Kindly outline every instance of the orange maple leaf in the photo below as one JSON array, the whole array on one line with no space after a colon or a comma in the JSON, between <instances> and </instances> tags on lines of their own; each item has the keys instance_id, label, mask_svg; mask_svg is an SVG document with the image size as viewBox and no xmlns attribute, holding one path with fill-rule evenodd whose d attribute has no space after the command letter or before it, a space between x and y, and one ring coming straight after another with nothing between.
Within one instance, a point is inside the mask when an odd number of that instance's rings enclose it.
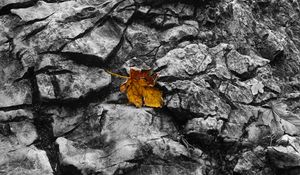
<instances>
[{"instance_id":1,"label":"orange maple leaf","mask_svg":"<svg viewBox=\"0 0 300 175\"><path fill-rule=\"evenodd\" d=\"M129 77L125 77L128 79L120 86L120 91L127 94L128 101L133 104L137 107L147 106L150 107L162 107L163 104L162 93L158 88L154 87L156 83L156 81L158 77L157 73L152 73L154 72L150 69L146 70L142 70L134 68L130 68L130 72ZM124 76L120 76L116 74L112 73L110 74L125 78Z\"/></svg>"}]
</instances>

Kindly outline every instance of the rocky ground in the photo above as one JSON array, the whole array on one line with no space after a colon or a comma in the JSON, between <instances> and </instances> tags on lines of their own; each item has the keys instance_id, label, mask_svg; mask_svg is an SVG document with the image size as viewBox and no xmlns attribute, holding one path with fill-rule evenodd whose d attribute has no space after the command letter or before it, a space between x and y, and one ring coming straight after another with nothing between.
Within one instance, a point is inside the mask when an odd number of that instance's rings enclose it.
<instances>
[{"instance_id":1,"label":"rocky ground","mask_svg":"<svg viewBox=\"0 0 300 175\"><path fill-rule=\"evenodd\" d=\"M189 174L200 175L300 175L300 0L294 0L95 0L0 0L0 174L19 175L94 175L98 174L111 175L121 174L134 175ZM119 86L125 80L109 75L105 70L125 75L128 68L133 66L144 69L151 68L159 73L158 88L164 93L164 106L160 109L143 107L137 108L127 102L126 95L119 92Z\"/></svg>"}]
</instances>

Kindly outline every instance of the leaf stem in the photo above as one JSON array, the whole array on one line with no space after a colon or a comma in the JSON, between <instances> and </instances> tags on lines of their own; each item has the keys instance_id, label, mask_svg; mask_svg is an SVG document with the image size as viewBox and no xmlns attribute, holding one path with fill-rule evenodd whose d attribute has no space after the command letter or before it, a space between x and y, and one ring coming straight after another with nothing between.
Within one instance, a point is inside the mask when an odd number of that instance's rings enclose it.
<instances>
[{"instance_id":1,"label":"leaf stem","mask_svg":"<svg viewBox=\"0 0 300 175\"><path fill-rule=\"evenodd\" d=\"M114 73L107 70L105 70L106 72L114 76L121 78L127 78L125 79L131 78L126 76L125 76Z\"/></svg>"}]
</instances>

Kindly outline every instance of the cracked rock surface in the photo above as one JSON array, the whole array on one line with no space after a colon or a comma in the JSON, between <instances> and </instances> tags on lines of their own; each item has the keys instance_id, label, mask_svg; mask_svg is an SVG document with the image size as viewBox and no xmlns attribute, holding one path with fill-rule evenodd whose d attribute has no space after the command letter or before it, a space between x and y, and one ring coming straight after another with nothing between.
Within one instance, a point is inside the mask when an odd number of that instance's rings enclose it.
<instances>
[{"instance_id":1,"label":"cracked rock surface","mask_svg":"<svg viewBox=\"0 0 300 175\"><path fill-rule=\"evenodd\" d=\"M108 0L1 0L0 5L0 174L21 175L93 175L97 174L112 175L120 174L135 175L183 175L300 175L300 46L300 0L283 0L277 1L265 0L253 1L231 0L185 0ZM130 67L152 69L159 74L157 86L163 93L164 104L162 108L137 108L127 102L126 95L119 92L119 87L123 80L110 75L107 71L125 75Z\"/></svg>"}]
</instances>

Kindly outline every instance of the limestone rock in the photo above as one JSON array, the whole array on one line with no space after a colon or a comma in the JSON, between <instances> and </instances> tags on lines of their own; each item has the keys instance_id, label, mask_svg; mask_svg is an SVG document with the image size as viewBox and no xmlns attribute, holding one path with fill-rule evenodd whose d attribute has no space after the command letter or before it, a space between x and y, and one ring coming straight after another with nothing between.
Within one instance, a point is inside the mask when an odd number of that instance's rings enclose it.
<instances>
[{"instance_id":1,"label":"limestone rock","mask_svg":"<svg viewBox=\"0 0 300 175\"><path fill-rule=\"evenodd\" d=\"M99 57L100 61L106 61L111 53L113 53L121 41L121 39L123 32L124 27L121 26L117 24L112 21L107 21L103 26L96 28L95 29L91 31L91 33L84 37L79 38L74 41L67 44L62 51L65 52L76 52L87 55L93 55Z\"/></svg>"},{"instance_id":2,"label":"limestone rock","mask_svg":"<svg viewBox=\"0 0 300 175\"><path fill-rule=\"evenodd\" d=\"M283 147L285 146L277 146L275 147L269 147L268 150L268 154L271 159L271 160L275 165L276 167L281 168L288 168L295 167L299 166L300 156L298 152L291 146Z\"/></svg>"},{"instance_id":3,"label":"limestone rock","mask_svg":"<svg viewBox=\"0 0 300 175\"><path fill-rule=\"evenodd\" d=\"M134 56L136 56L148 54L160 46L159 39L157 32L154 30L148 27L139 24L135 24L135 22L133 25L129 26L126 32L126 36L130 42L132 47L131 54Z\"/></svg>"},{"instance_id":4,"label":"limestone rock","mask_svg":"<svg viewBox=\"0 0 300 175\"><path fill-rule=\"evenodd\" d=\"M24 109L19 109L15 110L5 111L0 111L0 122L3 122L16 120L24 118L27 119L33 119L33 115L32 111Z\"/></svg>"},{"instance_id":5,"label":"limestone rock","mask_svg":"<svg viewBox=\"0 0 300 175\"><path fill-rule=\"evenodd\" d=\"M22 82L16 83L12 85L6 84L3 87L3 84L0 88L0 107L7 107L20 105L27 104L31 104L32 100L31 96L32 97L30 84L28 81L24 81Z\"/></svg>"},{"instance_id":6,"label":"limestone rock","mask_svg":"<svg viewBox=\"0 0 300 175\"><path fill-rule=\"evenodd\" d=\"M47 100L59 99L66 100L72 100L80 98L85 96L91 92L95 92L99 91L105 87L111 82L111 76L102 69L96 68L91 69L85 66L78 65L70 61L63 60L63 58L57 55L48 54L43 56L43 59L39 65L37 70L49 69L50 73L44 73L37 75L37 83L40 94L42 99Z\"/></svg>"},{"instance_id":7,"label":"limestone rock","mask_svg":"<svg viewBox=\"0 0 300 175\"><path fill-rule=\"evenodd\" d=\"M206 70L208 65L212 62L211 56L208 54L208 50L207 46L200 44L190 44L181 49L182 48L172 50L166 54L167 55L163 57L156 61L156 64L157 68L165 67L164 69L160 71L160 77L164 78L165 77L169 77L186 78L192 75L197 74L198 74L205 71Z\"/></svg>"},{"instance_id":8,"label":"limestone rock","mask_svg":"<svg viewBox=\"0 0 300 175\"><path fill-rule=\"evenodd\" d=\"M11 0L13 1L9 0L4 0L0 2L0 8L1 12L3 9L3 11L7 9L9 9L14 6L22 5L23 4L25 6L29 6L27 5L33 4L31 0Z\"/></svg>"},{"instance_id":9,"label":"limestone rock","mask_svg":"<svg viewBox=\"0 0 300 175\"><path fill-rule=\"evenodd\" d=\"M166 116L157 115L152 109L137 109L133 107L129 107L122 105L103 105L96 105L94 109L95 114L76 129L68 138L58 138L57 141L62 159L63 163L75 166L83 172L100 172L104 174L113 174L117 172L127 172L137 166L135 160L143 159L148 160L157 160L156 156L162 159L171 160L171 166L175 166L179 163L186 163L193 160L184 146L177 142L171 139L172 135L176 137L175 127ZM199 172L204 165L198 163L194 163L193 168L184 166L183 170L187 172ZM187 161L176 161L176 157L187 156Z\"/></svg>"},{"instance_id":10,"label":"limestone rock","mask_svg":"<svg viewBox=\"0 0 300 175\"><path fill-rule=\"evenodd\" d=\"M186 37L196 37L198 33L198 26L193 26L185 24L181 25L183 26L172 27L174 28L169 29L166 31L162 33L161 38L162 38L161 40L166 43L175 43L182 39Z\"/></svg>"},{"instance_id":11,"label":"limestone rock","mask_svg":"<svg viewBox=\"0 0 300 175\"><path fill-rule=\"evenodd\" d=\"M248 104L252 102L253 100L253 95L250 89L250 88L245 85L241 83L239 83L236 85L234 85L230 83L223 82L219 88L220 92L224 93L225 94L229 97L232 102L243 103Z\"/></svg>"},{"instance_id":12,"label":"limestone rock","mask_svg":"<svg viewBox=\"0 0 300 175\"><path fill-rule=\"evenodd\" d=\"M213 92L207 89L204 84L198 85L192 81L183 80L179 80L171 83L166 83L164 86L170 91L178 91L179 93L172 95L168 95L166 98L166 105L168 108L176 113L177 112L189 112L189 116L185 114L185 118L189 118L193 116L197 117L214 116L218 118L227 118L230 111L230 106L227 104L218 96ZM202 84L199 81L197 82Z\"/></svg>"},{"instance_id":13,"label":"limestone rock","mask_svg":"<svg viewBox=\"0 0 300 175\"><path fill-rule=\"evenodd\" d=\"M8 53L10 46L10 44L6 43L0 47L0 70L1 68L0 75L1 79L0 80L0 107L6 107L22 105L27 104L31 104L32 101L31 84L28 80L24 80L20 79L24 74L27 70L27 69L23 67L22 62ZM20 81L15 81L18 80Z\"/></svg>"},{"instance_id":14,"label":"limestone rock","mask_svg":"<svg viewBox=\"0 0 300 175\"><path fill-rule=\"evenodd\" d=\"M85 110L82 108L76 106L70 107L66 106L56 107L52 106L45 109L43 109L44 116L51 117L53 120L52 125L53 131L53 135L56 137L62 136L62 135L66 134L76 128L81 123L89 116L85 116Z\"/></svg>"},{"instance_id":15,"label":"limestone rock","mask_svg":"<svg viewBox=\"0 0 300 175\"><path fill-rule=\"evenodd\" d=\"M202 132L204 133L208 131L216 131L220 132L223 125L223 121L221 120L217 120L216 118L208 117L207 119L199 118L195 118L188 121L185 127L187 134L197 132Z\"/></svg>"},{"instance_id":16,"label":"limestone rock","mask_svg":"<svg viewBox=\"0 0 300 175\"><path fill-rule=\"evenodd\" d=\"M254 110L253 107L248 106L244 105L238 105L238 109L234 110L231 111L229 116L228 119L229 119L227 123L226 121L222 130L221 136L226 140L230 141L234 140L238 140L243 136L244 132L245 132L243 128L248 124L246 123L254 122L250 120L257 118L257 111Z\"/></svg>"},{"instance_id":17,"label":"limestone rock","mask_svg":"<svg viewBox=\"0 0 300 175\"><path fill-rule=\"evenodd\" d=\"M267 160L265 154L266 151L261 147L257 147L252 151L248 151L244 153L243 154L241 158L239 159L237 164L234 169L235 172L242 174L250 175L261 174L270 175L274 173L271 168L266 166L267 162Z\"/></svg>"},{"instance_id":18,"label":"limestone rock","mask_svg":"<svg viewBox=\"0 0 300 175\"><path fill-rule=\"evenodd\" d=\"M299 174L300 98L300 32L299 1L293 0L220 1L120 0L78 0L74 1L62 0L1 0L0 6L0 174L162 174L198 174L202 175L225 174L265 175L278 174ZM144 108L135 108L127 103L126 95L119 92L119 86L125 79L109 75L106 70L125 76L129 66L152 70L160 75L155 86L163 93L164 105L161 109Z\"/></svg>"},{"instance_id":19,"label":"limestone rock","mask_svg":"<svg viewBox=\"0 0 300 175\"><path fill-rule=\"evenodd\" d=\"M11 174L17 174L15 175L21 174L19 175L23 174L40 175L38 174L52 175L53 171L49 162L46 152L38 149L34 146L29 146L31 147L23 147L16 150L11 150L10 152L6 152L2 150L1 151L1 159L0 164L1 168L1 172ZM1 147L3 146L2 144Z\"/></svg>"},{"instance_id":20,"label":"limestone rock","mask_svg":"<svg viewBox=\"0 0 300 175\"><path fill-rule=\"evenodd\" d=\"M38 137L37 132L35 128L35 127L32 122L24 121L20 121L22 122L11 122L9 123L11 132L14 133L19 143L20 144L29 145L33 143L37 138Z\"/></svg>"},{"instance_id":21,"label":"limestone rock","mask_svg":"<svg viewBox=\"0 0 300 175\"><path fill-rule=\"evenodd\" d=\"M287 135L283 135L278 141L279 146L272 146L268 147L268 155L271 161L276 167L281 168L288 168L295 167L299 166L299 162L300 158L299 149L300 148L299 143L299 137L292 137Z\"/></svg>"},{"instance_id":22,"label":"limestone rock","mask_svg":"<svg viewBox=\"0 0 300 175\"><path fill-rule=\"evenodd\" d=\"M233 77L228 68L226 64L225 57L224 57L227 52L232 49L232 46L224 43L222 43L212 48L209 48L209 52L211 55L211 56L215 63L215 66L210 70L208 72L209 75L214 75L220 78L230 79Z\"/></svg>"},{"instance_id":23,"label":"limestone rock","mask_svg":"<svg viewBox=\"0 0 300 175\"><path fill-rule=\"evenodd\" d=\"M228 67L230 70L235 72L241 75L255 70L258 66L262 66L266 65L269 61L267 60L254 55L254 57L253 58L249 56L239 54L237 51L233 50L227 54L227 61Z\"/></svg>"},{"instance_id":24,"label":"limestone rock","mask_svg":"<svg viewBox=\"0 0 300 175\"><path fill-rule=\"evenodd\" d=\"M9 123L9 129L10 131L6 134L2 132L2 129L0 129L0 152L1 156L0 161L0 167L1 173L10 174L32 174L37 175L39 174L52 175L53 173L50 163L45 151L37 149L32 143L37 139L37 133L33 124L29 121L23 121L19 122L13 122Z\"/></svg>"}]
</instances>

